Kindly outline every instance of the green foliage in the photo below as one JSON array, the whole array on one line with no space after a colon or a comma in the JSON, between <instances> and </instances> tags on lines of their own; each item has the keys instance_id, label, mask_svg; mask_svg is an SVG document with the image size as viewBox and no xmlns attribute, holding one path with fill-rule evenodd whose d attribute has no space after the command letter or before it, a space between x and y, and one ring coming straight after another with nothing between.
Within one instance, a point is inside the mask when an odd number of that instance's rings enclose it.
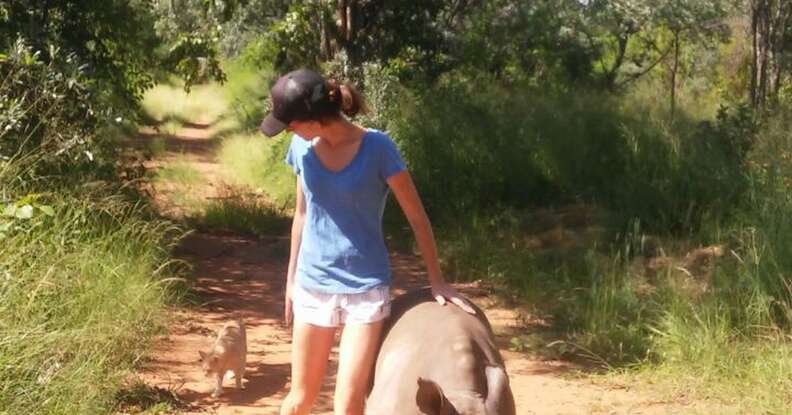
<instances>
[{"instance_id":1,"label":"green foliage","mask_svg":"<svg viewBox=\"0 0 792 415\"><path fill-rule=\"evenodd\" d=\"M410 1L379 3L363 2L344 2L348 10L341 11L342 3L321 1L287 2L271 2L259 0L249 6L238 8L229 22L233 31L227 37L235 39L244 38L256 45L263 60L280 73L299 67L317 68L340 57L347 60L341 73L350 77L364 62L376 62L399 68L398 75L403 79L433 79L451 66L449 51L452 41L444 38L455 36L467 11L475 9L476 4L464 2L454 5L446 2L424 1ZM344 27L338 16L348 14L353 21L350 25ZM258 23L248 28L239 28L239 22L245 20ZM268 12L256 14L249 10L258 6ZM229 48L235 51L242 51L238 44Z\"/></svg>"},{"instance_id":2,"label":"green foliage","mask_svg":"<svg viewBox=\"0 0 792 415\"><path fill-rule=\"evenodd\" d=\"M103 108L91 93L94 82L86 73L86 69L74 54L63 55L55 48L48 49L49 62L44 63L41 52L34 51L22 41L18 40L7 56L0 61L0 106L3 110L0 116L0 157L5 160L25 158L28 168L21 172L27 175L44 171L57 172L68 168L75 170L101 167L101 163L107 164L111 159L113 151L107 140L100 140L94 132L102 126L102 121L115 115L112 108Z\"/></svg>"},{"instance_id":3,"label":"green foliage","mask_svg":"<svg viewBox=\"0 0 792 415\"><path fill-rule=\"evenodd\" d=\"M744 109L722 110L717 122L699 123L693 120L677 120L674 124L652 115L656 112L651 106L619 107L619 97L600 93L559 93L528 87L499 88L497 81L450 77L427 94L403 95L398 106L398 115L391 116L391 127L431 214L452 217L460 213L483 212L499 205L517 207L579 199L601 205L619 213L622 229L637 218L648 231L685 232L696 229L704 219L719 219L727 216L734 210L747 188L744 166L755 124L753 116Z\"/></svg>"},{"instance_id":4,"label":"green foliage","mask_svg":"<svg viewBox=\"0 0 792 415\"><path fill-rule=\"evenodd\" d=\"M657 232L670 231L694 232L704 220L718 220L728 217L738 205L747 190L747 180L743 170L745 157L742 139L749 141L755 127L752 116L744 111L722 109L717 123L682 121L672 124L649 122L645 118L627 119L615 133L622 137L626 157L622 160L614 159L623 169L623 174L611 176L609 184L602 182L590 190L600 193L599 199L609 207L622 213L624 218L638 218L647 229ZM578 179L584 180L581 171Z\"/></svg>"},{"instance_id":5,"label":"green foliage","mask_svg":"<svg viewBox=\"0 0 792 415\"><path fill-rule=\"evenodd\" d=\"M494 74L497 78L516 80L525 79L546 83L554 82L589 83L594 60L599 52L595 49L588 47L578 21L581 5L576 1L545 1L527 2L508 0L499 0L485 3L468 18L470 29L461 33L457 42L458 55L453 58L459 65Z\"/></svg>"},{"instance_id":6,"label":"green foliage","mask_svg":"<svg viewBox=\"0 0 792 415\"><path fill-rule=\"evenodd\" d=\"M86 4L68 0L33 3L17 0L5 1L8 19L0 28L0 50L6 50L20 37L26 39L34 50L39 51L43 62L48 63L56 58L49 51L62 51L73 56L73 66L86 65L91 69L90 79L97 83L90 88L96 95L95 99L102 98L115 105L129 107L124 109L135 108L135 103L145 89L152 85L151 70L157 66L157 57L150 52L159 44L153 29L153 19L149 11L148 1L142 0L110 0Z\"/></svg>"},{"instance_id":7,"label":"green foliage","mask_svg":"<svg viewBox=\"0 0 792 415\"><path fill-rule=\"evenodd\" d=\"M35 189L9 185L8 175L0 174L0 188L5 196L16 201L10 205L23 213L11 219L15 225L6 229L0 249L0 370L0 407L9 413L109 413L113 406L114 394L148 345L148 340L157 328L162 307L177 292L168 288L175 269L168 262L169 246L179 231L170 224L153 219L143 206L121 196L112 186L50 187L50 193L35 193Z\"/></svg>"},{"instance_id":8,"label":"green foliage","mask_svg":"<svg viewBox=\"0 0 792 415\"><path fill-rule=\"evenodd\" d=\"M267 33L267 42L271 45L266 48L276 54L270 56L275 69L284 72L300 67L317 68L320 62L321 32L316 28L316 24L327 18L330 11L324 2L317 1L310 1L303 4L297 3L292 5L282 20L275 22Z\"/></svg>"},{"instance_id":9,"label":"green foliage","mask_svg":"<svg viewBox=\"0 0 792 415\"><path fill-rule=\"evenodd\" d=\"M201 36L209 40L213 48L216 47L220 57L236 57L256 36L265 32L274 22L283 17L292 1L272 0L232 0L228 1L202 0L156 0L154 10L157 18L155 25L158 33L166 39L166 43L171 44L186 36L191 37Z\"/></svg>"},{"instance_id":10,"label":"green foliage","mask_svg":"<svg viewBox=\"0 0 792 415\"><path fill-rule=\"evenodd\" d=\"M490 207L494 204L507 204L524 205L532 201L545 200L552 194L553 188L536 159L539 143L529 126L530 120L525 116L529 94L512 95L503 90L491 89L478 90L475 85L470 87L476 94L457 88L458 82L451 81L444 86L437 87L429 93L415 96L406 96L398 103L403 115L394 121L393 133L412 171L423 198L430 212L451 215L455 212L475 212L485 206Z\"/></svg>"},{"instance_id":11,"label":"green foliage","mask_svg":"<svg viewBox=\"0 0 792 415\"><path fill-rule=\"evenodd\" d=\"M263 138L259 133L255 135L249 136L240 135L234 136L224 141L219 152L219 159L230 182L234 184L244 186L267 195L270 200L277 205L284 206L293 206L295 183L294 174L282 160L289 145L289 137L285 134L268 140Z\"/></svg>"},{"instance_id":12,"label":"green foliage","mask_svg":"<svg viewBox=\"0 0 792 415\"><path fill-rule=\"evenodd\" d=\"M128 127L138 114L138 103L144 91L153 85L153 74L164 69L175 70L187 78L186 87L197 80L196 72L204 72L216 78L223 76L216 61L211 59L214 50L201 36L185 38L174 44L169 53L163 54L157 51L162 42L154 33L154 21L149 2L144 0L116 0L86 4L66 0L31 4L27 2L13 1L3 3L3 15L9 20L0 27L0 141L0 156L4 160L26 158L26 168L19 172L26 177L42 174L80 174L88 170L103 171L107 178L114 174L117 131Z\"/></svg>"},{"instance_id":13,"label":"green foliage","mask_svg":"<svg viewBox=\"0 0 792 415\"><path fill-rule=\"evenodd\" d=\"M182 35L171 45L164 64L184 80L184 87L188 91L193 84L212 80L223 82L226 78L220 66L213 40L200 35Z\"/></svg>"},{"instance_id":14,"label":"green foliage","mask_svg":"<svg viewBox=\"0 0 792 415\"><path fill-rule=\"evenodd\" d=\"M42 216L55 216L55 211L52 206L39 202L44 195L32 193L24 196L20 199L6 204L0 215L0 240L4 239L7 235L22 231L27 230L28 225L35 224L38 219Z\"/></svg>"},{"instance_id":15,"label":"green foliage","mask_svg":"<svg viewBox=\"0 0 792 415\"><path fill-rule=\"evenodd\" d=\"M266 69L268 65L261 62L262 57L268 55L261 52L259 43L253 42L245 48L242 54L228 65L228 81L224 90L229 107L242 129L248 131L253 131L257 129L264 117L269 104L268 100L270 85L273 75L270 70Z\"/></svg>"},{"instance_id":16,"label":"green foliage","mask_svg":"<svg viewBox=\"0 0 792 415\"><path fill-rule=\"evenodd\" d=\"M214 230L229 231L237 233L254 235L259 237L286 234L291 224L291 217L283 207L277 207L260 196L254 193L247 193L238 190L230 192L215 202L208 205L204 208L203 213L197 220L200 225Z\"/></svg>"}]
</instances>

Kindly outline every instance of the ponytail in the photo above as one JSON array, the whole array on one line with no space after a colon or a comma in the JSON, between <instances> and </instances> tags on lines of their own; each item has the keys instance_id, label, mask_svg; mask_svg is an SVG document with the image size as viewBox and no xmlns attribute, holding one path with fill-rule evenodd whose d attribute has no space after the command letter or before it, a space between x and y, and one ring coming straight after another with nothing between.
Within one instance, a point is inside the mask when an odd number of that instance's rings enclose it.
<instances>
[{"instance_id":1,"label":"ponytail","mask_svg":"<svg viewBox=\"0 0 792 415\"><path fill-rule=\"evenodd\" d=\"M366 114L368 110L364 97L352 84L348 82L341 84L335 79L331 79L327 82L328 90L329 100L337 106L338 110L351 117L359 113Z\"/></svg>"}]
</instances>

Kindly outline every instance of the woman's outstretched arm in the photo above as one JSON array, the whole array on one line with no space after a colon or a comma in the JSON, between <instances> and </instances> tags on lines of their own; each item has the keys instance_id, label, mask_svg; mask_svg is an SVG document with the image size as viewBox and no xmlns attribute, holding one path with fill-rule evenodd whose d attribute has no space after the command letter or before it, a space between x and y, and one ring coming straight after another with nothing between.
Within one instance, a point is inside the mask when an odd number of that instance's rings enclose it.
<instances>
[{"instance_id":1,"label":"woman's outstretched arm","mask_svg":"<svg viewBox=\"0 0 792 415\"><path fill-rule=\"evenodd\" d=\"M474 310L457 292L453 287L446 283L439 265L438 255L431 225L410 175L408 171L404 170L388 178L387 182L393 192L413 231L419 249L426 265L430 283L432 287L432 293L439 303L444 304L447 299L467 312L475 314Z\"/></svg>"}]
</instances>

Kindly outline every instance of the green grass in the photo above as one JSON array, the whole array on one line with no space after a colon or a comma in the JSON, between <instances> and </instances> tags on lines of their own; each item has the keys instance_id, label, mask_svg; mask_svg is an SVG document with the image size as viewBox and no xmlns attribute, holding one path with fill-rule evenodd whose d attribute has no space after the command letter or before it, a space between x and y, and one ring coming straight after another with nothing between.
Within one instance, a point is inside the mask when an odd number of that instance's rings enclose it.
<instances>
[{"instance_id":1,"label":"green grass","mask_svg":"<svg viewBox=\"0 0 792 415\"><path fill-rule=\"evenodd\" d=\"M160 136L155 136L157 137L152 138L148 145L148 150L151 156L155 158L163 156L167 151L167 144L164 138Z\"/></svg>"},{"instance_id":2,"label":"green grass","mask_svg":"<svg viewBox=\"0 0 792 415\"><path fill-rule=\"evenodd\" d=\"M173 136L177 135L183 126L183 122L175 119L169 119L159 126L159 129L161 133L166 135Z\"/></svg>"},{"instance_id":3,"label":"green grass","mask_svg":"<svg viewBox=\"0 0 792 415\"><path fill-rule=\"evenodd\" d=\"M792 230L789 219L791 210L789 205L751 217L751 226L735 224L714 243L722 244L729 255L713 259L713 265L700 269L680 270L697 241L650 237L637 230L617 238L600 225L608 222L606 215L572 213L586 210L577 207L548 213L512 211L478 218L469 223L441 227L437 232L443 267L451 279L492 281L504 287L500 294L522 304L532 304L537 316L553 323L542 346L530 337L515 337L512 346L516 350L584 361L608 371L651 381L673 399L683 394L689 399L708 401L742 414L785 413L791 402L792 337L790 330L792 288L783 265L787 254L773 249L786 249L785 238ZM661 252L674 262L654 270L647 269L646 260ZM651 249L647 243L647 237L653 240Z\"/></svg>"},{"instance_id":4,"label":"green grass","mask_svg":"<svg viewBox=\"0 0 792 415\"><path fill-rule=\"evenodd\" d=\"M149 90L144 94L142 105L149 116L154 120L165 121L172 119L181 120L188 120L198 123L210 123L218 121L228 110L226 101L222 99L223 95L222 90L219 85L213 83L193 86L189 93L183 90L177 82L173 84L160 84Z\"/></svg>"},{"instance_id":5,"label":"green grass","mask_svg":"<svg viewBox=\"0 0 792 415\"><path fill-rule=\"evenodd\" d=\"M248 187L264 193L276 204L285 206L293 204L294 196L295 177L293 173L283 160L288 140L285 134L272 139L266 139L259 135L236 135L224 140L218 154L218 158L228 179L232 183Z\"/></svg>"},{"instance_id":6,"label":"green grass","mask_svg":"<svg viewBox=\"0 0 792 415\"><path fill-rule=\"evenodd\" d=\"M178 81L170 84L160 84L145 92L142 102L142 106L150 123L158 124L162 133L172 135L176 133L187 124L194 124L201 128L208 128L209 137L221 137L239 129L239 125L226 98L223 87L217 83L212 83L193 86L189 93L184 91Z\"/></svg>"},{"instance_id":7,"label":"green grass","mask_svg":"<svg viewBox=\"0 0 792 415\"><path fill-rule=\"evenodd\" d=\"M53 215L37 214L29 219L15 219L0 248L0 368L0 412L11 414L97 414L110 412L115 405L114 395L136 362L145 352L151 335L160 329L163 306L175 299L173 266L169 265L169 248L180 231L170 223L154 219L144 207L116 194L113 189L78 188L65 188L45 194L44 201L55 210ZM3 188L6 195L21 194L13 189Z\"/></svg>"},{"instance_id":8,"label":"green grass","mask_svg":"<svg viewBox=\"0 0 792 415\"><path fill-rule=\"evenodd\" d=\"M257 236L287 235L291 223L291 217L283 207L274 206L260 195L253 193L243 193L237 190L205 206L202 215L194 219L197 226L206 227L213 229Z\"/></svg>"},{"instance_id":9,"label":"green grass","mask_svg":"<svg viewBox=\"0 0 792 415\"><path fill-rule=\"evenodd\" d=\"M692 412L698 414L716 413L731 414L788 414L792 403L792 343L789 338L785 339L773 336L753 339L741 339L729 334L712 330L709 321L699 325L681 324L687 327L685 339L675 338L676 343L671 349L685 352L674 356L669 360L653 365L640 366L618 376L628 379L633 378L656 384L655 392L671 400L689 397L709 400L711 404L720 407L717 412L702 410Z\"/></svg>"},{"instance_id":10,"label":"green grass","mask_svg":"<svg viewBox=\"0 0 792 415\"><path fill-rule=\"evenodd\" d=\"M577 90L566 92L521 85L499 88L491 81L450 76L426 92L403 93L393 104L390 130L409 165L429 213L440 216L486 214L494 209L567 204L581 201L609 209L621 228L638 219L643 227L658 233L684 233L694 231L704 222L728 217L746 190L743 165L745 144L751 142L753 122L750 111L742 108L727 108L717 120L702 120L688 114L681 106L674 121L663 115L665 110L639 100L598 91Z\"/></svg>"},{"instance_id":11,"label":"green grass","mask_svg":"<svg viewBox=\"0 0 792 415\"><path fill-rule=\"evenodd\" d=\"M175 134L186 123L204 121L210 123L219 119L218 124L211 127L222 139L217 155L228 182L234 186L251 188L254 192L264 193L275 205L284 206L292 204L294 197L294 176L283 161L288 140L285 134L270 140L257 132L248 133L244 131L254 130L263 115L266 102L267 81L269 74L249 69L240 63L231 63L228 83L222 87L216 84L200 85L193 88L191 93L187 94L177 85L160 84L146 93L143 106L152 119L161 120L160 131L166 134ZM188 188L201 181L186 163L179 162L158 173L156 180L177 183L181 187ZM178 204L187 203L184 192L177 192Z\"/></svg>"},{"instance_id":12,"label":"green grass","mask_svg":"<svg viewBox=\"0 0 792 415\"><path fill-rule=\"evenodd\" d=\"M178 159L158 170L155 175L155 180L162 182L170 182L186 186L194 186L200 184L202 180L201 173L195 168L186 159Z\"/></svg>"},{"instance_id":13,"label":"green grass","mask_svg":"<svg viewBox=\"0 0 792 415\"><path fill-rule=\"evenodd\" d=\"M115 398L118 403L118 410L125 414L142 414L151 415L172 414L179 410L188 406L178 397L174 391L150 386L139 380L124 386L124 388L118 392Z\"/></svg>"},{"instance_id":14,"label":"green grass","mask_svg":"<svg viewBox=\"0 0 792 415\"><path fill-rule=\"evenodd\" d=\"M189 214L200 211L203 204L203 200L201 196L197 191L203 184L203 175L184 158L179 158L167 164L156 171L153 178L157 188L163 193L168 201L169 205L183 209L185 213Z\"/></svg>"},{"instance_id":15,"label":"green grass","mask_svg":"<svg viewBox=\"0 0 792 415\"><path fill-rule=\"evenodd\" d=\"M229 114L231 114L243 131L254 131L259 125L265 114L269 104L268 100L270 83L274 75L269 71L257 69L248 63L244 56L227 64L228 79L223 88L224 93L223 97L228 104Z\"/></svg>"}]
</instances>

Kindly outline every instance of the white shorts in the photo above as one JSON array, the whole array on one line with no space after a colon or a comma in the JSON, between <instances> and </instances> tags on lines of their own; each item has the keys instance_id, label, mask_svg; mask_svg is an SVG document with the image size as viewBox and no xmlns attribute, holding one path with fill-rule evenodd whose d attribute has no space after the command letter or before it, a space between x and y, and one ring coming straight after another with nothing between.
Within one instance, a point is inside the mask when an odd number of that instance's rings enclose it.
<instances>
[{"instance_id":1,"label":"white shorts","mask_svg":"<svg viewBox=\"0 0 792 415\"><path fill-rule=\"evenodd\" d=\"M292 301L294 320L324 327L337 327L347 324L363 324L375 322L384 319L390 315L390 291L388 286L381 286L365 292L350 294L331 294L307 290L295 282L293 288Z\"/></svg>"}]
</instances>

